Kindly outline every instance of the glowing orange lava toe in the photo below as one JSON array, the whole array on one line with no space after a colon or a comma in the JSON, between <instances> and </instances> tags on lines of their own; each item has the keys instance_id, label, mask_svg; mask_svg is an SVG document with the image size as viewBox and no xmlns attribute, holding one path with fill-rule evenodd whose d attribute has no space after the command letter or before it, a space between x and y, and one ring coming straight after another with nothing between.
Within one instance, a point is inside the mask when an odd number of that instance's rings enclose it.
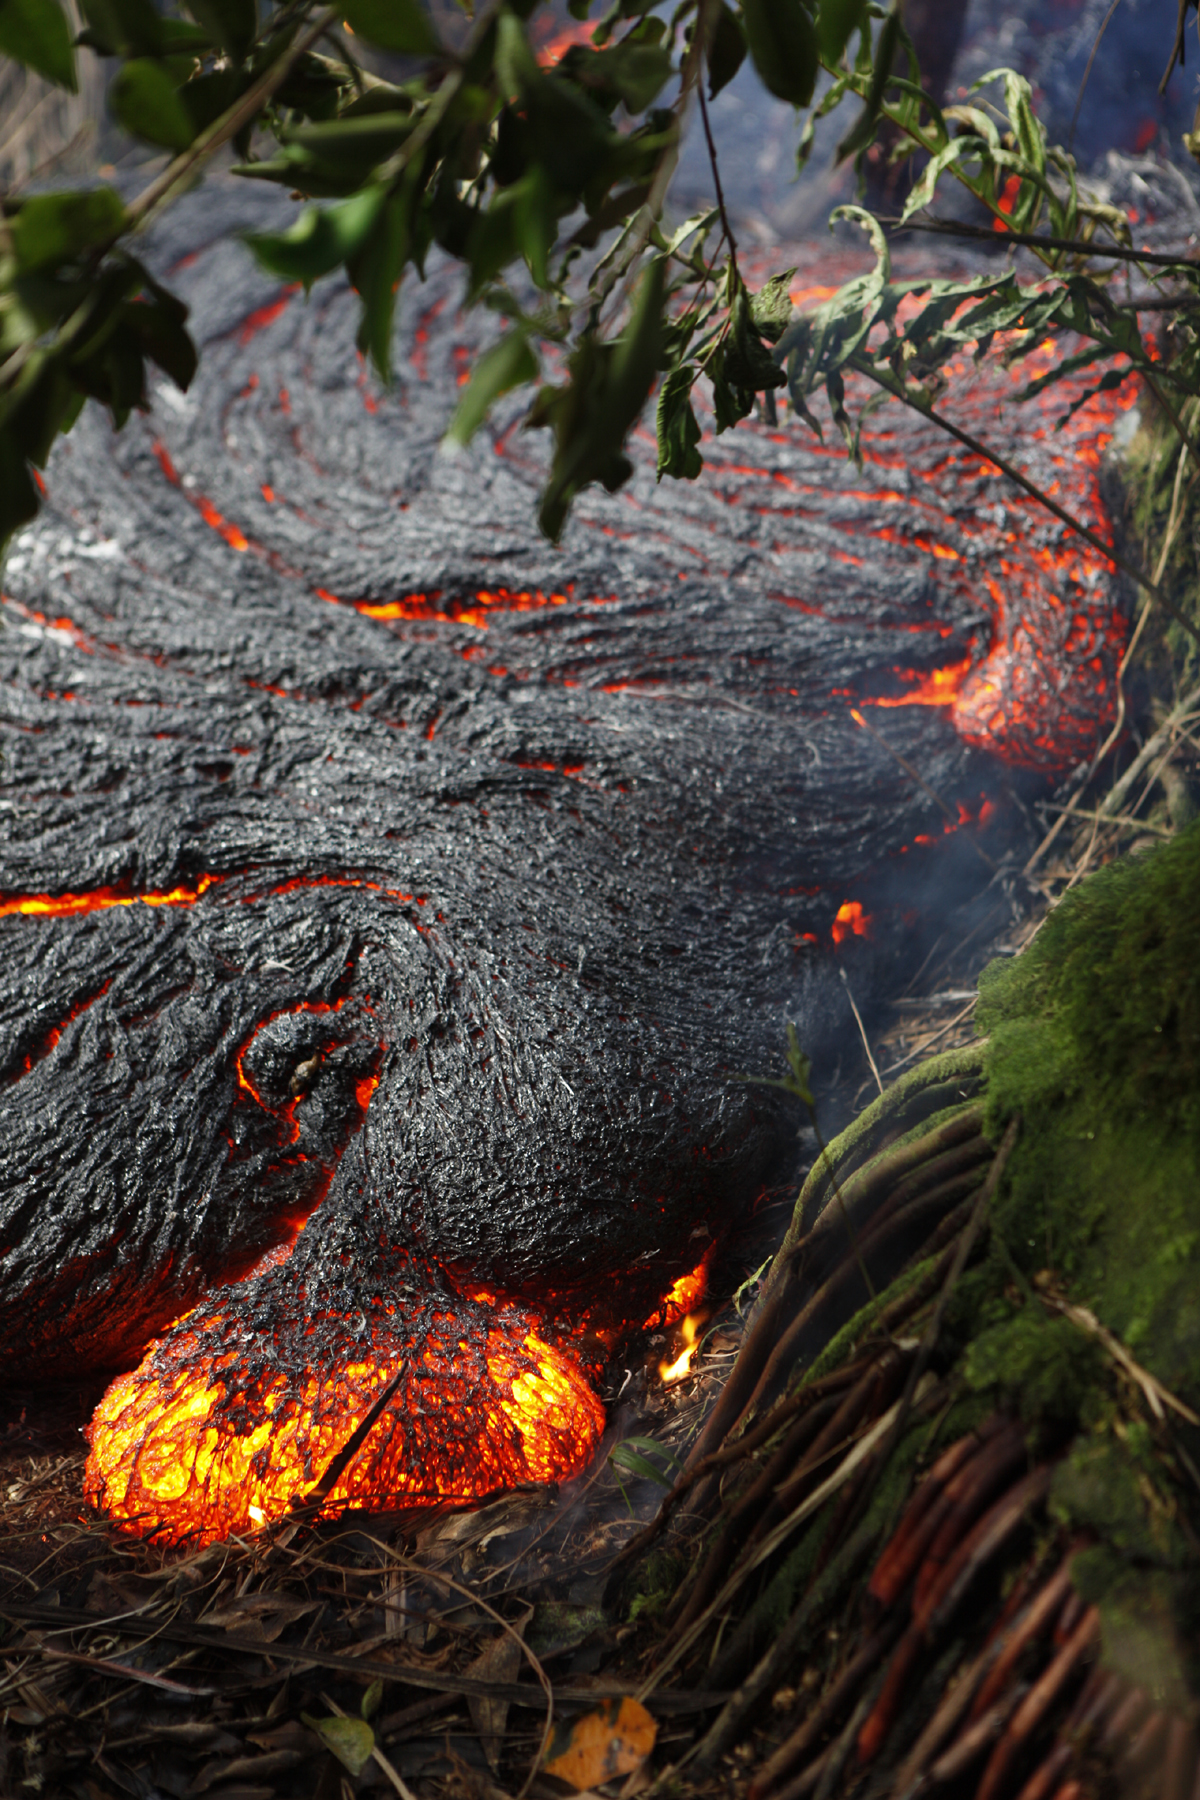
<instances>
[{"instance_id":1,"label":"glowing orange lava toe","mask_svg":"<svg viewBox=\"0 0 1200 1800\"><path fill-rule=\"evenodd\" d=\"M578 1365L538 1334L539 1317L526 1305L502 1301L490 1306L440 1293L412 1318L381 1300L351 1320L311 1319L288 1343L269 1330L262 1338L228 1308L228 1295L194 1311L150 1348L139 1368L112 1383L93 1418L85 1483L87 1498L121 1529L195 1547L277 1521L310 1495L324 1518L354 1507L379 1511L471 1502L523 1482L561 1480L585 1466L604 1428L604 1409ZM357 1451L324 1494L317 1495L324 1473L393 1379L398 1385Z\"/></svg>"}]
</instances>

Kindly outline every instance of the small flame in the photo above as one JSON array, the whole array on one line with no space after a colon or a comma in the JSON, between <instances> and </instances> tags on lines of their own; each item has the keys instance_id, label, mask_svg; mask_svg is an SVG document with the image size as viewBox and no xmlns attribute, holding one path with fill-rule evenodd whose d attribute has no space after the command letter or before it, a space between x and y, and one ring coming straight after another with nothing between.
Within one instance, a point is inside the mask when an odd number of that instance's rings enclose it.
<instances>
[{"instance_id":1,"label":"small flame","mask_svg":"<svg viewBox=\"0 0 1200 1800\"><path fill-rule=\"evenodd\" d=\"M709 1316L707 1310L688 1314L680 1323L678 1333L682 1347L673 1361L662 1361L659 1365L659 1375L664 1385L672 1385L684 1379L690 1371L692 1360L699 1345L701 1329Z\"/></svg>"}]
</instances>

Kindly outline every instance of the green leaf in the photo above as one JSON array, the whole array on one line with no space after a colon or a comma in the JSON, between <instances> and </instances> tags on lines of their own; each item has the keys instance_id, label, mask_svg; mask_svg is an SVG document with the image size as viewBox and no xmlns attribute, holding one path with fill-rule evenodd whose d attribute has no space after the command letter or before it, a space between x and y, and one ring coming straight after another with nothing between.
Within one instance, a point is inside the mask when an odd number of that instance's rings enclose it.
<instances>
[{"instance_id":1,"label":"green leaf","mask_svg":"<svg viewBox=\"0 0 1200 1800\"><path fill-rule=\"evenodd\" d=\"M538 174L535 170L521 182L501 191L487 208L476 212L468 208L470 223L463 252L469 268L468 300L474 300L519 253L517 214L519 201ZM447 196L455 212L457 196Z\"/></svg>"},{"instance_id":2,"label":"green leaf","mask_svg":"<svg viewBox=\"0 0 1200 1800\"><path fill-rule=\"evenodd\" d=\"M400 54L435 55L442 48L419 0L343 0L340 12L355 33L382 49Z\"/></svg>"},{"instance_id":3,"label":"green leaf","mask_svg":"<svg viewBox=\"0 0 1200 1800\"><path fill-rule=\"evenodd\" d=\"M137 338L144 353L173 380L177 387L186 391L196 371L198 360L195 345L175 312L154 298L128 302L125 319Z\"/></svg>"},{"instance_id":4,"label":"green leaf","mask_svg":"<svg viewBox=\"0 0 1200 1800\"><path fill-rule=\"evenodd\" d=\"M645 17L657 0L613 0L608 10L592 34L594 44L605 45L611 37L616 26L624 20ZM570 4L569 9L574 16L586 18L588 9L586 5L581 13L575 13L575 4Z\"/></svg>"},{"instance_id":5,"label":"green leaf","mask_svg":"<svg viewBox=\"0 0 1200 1800\"><path fill-rule=\"evenodd\" d=\"M496 28L495 69L502 91L507 99L524 98L545 77L537 62L521 22L505 8L500 15Z\"/></svg>"},{"instance_id":6,"label":"green leaf","mask_svg":"<svg viewBox=\"0 0 1200 1800\"><path fill-rule=\"evenodd\" d=\"M735 77L747 53L746 36L742 25L725 0L721 0L714 20L707 52L707 64L709 72L709 94L712 99Z\"/></svg>"},{"instance_id":7,"label":"green leaf","mask_svg":"<svg viewBox=\"0 0 1200 1800\"><path fill-rule=\"evenodd\" d=\"M696 479L703 469L703 458L698 448L702 435L691 400L691 392L698 370L695 365L680 365L670 371L661 388L656 412L657 458L657 476L660 481L665 473L677 478Z\"/></svg>"},{"instance_id":8,"label":"green leaf","mask_svg":"<svg viewBox=\"0 0 1200 1800\"><path fill-rule=\"evenodd\" d=\"M292 128L284 136L285 155L296 151L308 165L336 175L342 175L360 180L404 143L414 130L416 122L412 114L400 112L385 112L317 122Z\"/></svg>"},{"instance_id":9,"label":"green leaf","mask_svg":"<svg viewBox=\"0 0 1200 1800\"><path fill-rule=\"evenodd\" d=\"M374 1752L375 1742L373 1728L363 1719L334 1717L318 1720L302 1712L303 1723L316 1734L324 1745L348 1771L352 1777L357 1778Z\"/></svg>"},{"instance_id":10,"label":"green leaf","mask_svg":"<svg viewBox=\"0 0 1200 1800\"><path fill-rule=\"evenodd\" d=\"M571 360L569 386L549 392L543 407L536 402L529 421L553 423L556 441L554 458L538 512L542 531L553 542L558 542L574 498L583 487L598 481L610 492L617 492L633 471L624 449L625 439L640 415L658 370L663 337L662 307L665 282L665 258L654 259L642 278L627 329L610 345L591 335L581 340Z\"/></svg>"},{"instance_id":11,"label":"green leaf","mask_svg":"<svg viewBox=\"0 0 1200 1800\"><path fill-rule=\"evenodd\" d=\"M538 362L523 333L513 329L479 358L446 434L448 442L465 446L482 424L495 401L515 387L536 380L539 372Z\"/></svg>"},{"instance_id":12,"label":"green leaf","mask_svg":"<svg viewBox=\"0 0 1200 1800\"><path fill-rule=\"evenodd\" d=\"M649 1460L650 1455L657 1455L665 1458L668 1469L678 1465L678 1458L663 1445L655 1440L639 1437L632 1437L619 1442L608 1455L609 1465L649 1478L668 1490L673 1486L673 1480Z\"/></svg>"},{"instance_id":13,"label":"green leaf","mask_svg":"<svg viewBox=\"0 0 1200 1800\"><path fill-rule=\"evenodd\" d=\"M1136 371L1129 368L1108 370L1097 383L1075 397L1067 411L1055 423L1055 430L1062 430L1078 410L1098 394L1111 391L1119 387Z\"/></svg>"},{"instance_id":14,"label":"green leaf","mask_svg":"<svg viewBox=\"0 0 1200 1800\"><path fill-rule=\"evenodd\" d=\"M724 371L728 345L708 359L706 370L711 383L717 436L734 427L753 411L755 390L734 384Z\"/></svg>"},{"instance_id":15,"label":"green leaf","mask_svg":"<svg viewBox=\"0 0 1200 1800\"><path fill-rule=\"evenodd\" d=\"M687 239L698 231L707 232L719 216L718 209L712 208L691 216L673 232L671 238L660 245L667 253L672 255L678 252Z\"/></svg>"},{"instance_id":16,"label":"green leaf","mask_svg":"<svg viewBox=\"0 0 1200 1800\"><path fill-rule=\"evenodd\" d=\"M360 1710L362 1718L369 1721L377 1712L382 1700L384 1689L382 1680L374 1679L364 1693L360 1705Z\"/></svg>"},{"instance_id":17,"label":"green leaf","mask_svg":"<svg viewBox=\"0 0 1200 1800\"><path fill-rule=\"evenodd\" d=\"M126 215L122 200L111 187L100 186L85 192L39 195L24 201L11 226L12 245L21 268L31 271L49 269L80 256L118 236Z\"/></svg>"},{"instance_id":18,"label":"green leaf","mask_svg":"<svg viewBox=\"0 0 1200 1800\"><path fill-rule=\"evenodd\" d=\"M187 0L188 11L209 36L211 40L238 61L244 58L254 41L257 29L257 11L256 0Z\"/></svg>"},{"instance_id":19,"label":"green leaf","mask_svg":"<svg viewBox=\"0 0 1200 1800\"><path fill-rule=\"evenodd\" d=\"M368 354L385 383L391 380L391 342L397 293L411 246L410 222L411 195L407 187L402 192L389 198L361 249L346 259L348 271L361 298L363 310L356 341L360 352Z\"/></svg>"},{"instance_id":20,"label":"green leaf","mask_svg":"<svg viewBox=\"0 0 1200 1800\"><path fill-rule=\"evenodd\" d=\"M520 250L536 286L544 291L549 287L549 258L557 233L557 216L549 177L543 168L535 167L512 191L515 197L515 228Z\"/></svg>"},{"instance_id":21,"label":"green leaf","mask_svg":"<svg viewBox=\"0 0 1200 1800\"><path fill-rule=\"evenodd\" d=\"M59 0L0 0L0 52L71 92L77 92L77 81L71 31ZM4 518L0 515L0 535L4 530Z\"/></svg>"},{"instance_id":22,"label":"green leaf","mask_svg":"<svg viewBox=\"0 0 1200 1800\"><path fill-rule=\"evenodd\" d=\"M136 58L124 63L113 79L109 89L109 106L121 124L134 135L152 143L177 151L187 148L193 137L192 120L172 81L160 64L149 58Z\"/></svg>"},{"instance_id":23,"label":"green leaf","mask_svg":"<svg viewBox=\"0 0 1200 1800\"><path fill-rule=\"evenodd\" d=\"M108 53L135 57L160 55L164 48L164 23L151 0L80 0L82 11L94 37Z\"/></svg>"},{"instance_id":24,"label":"green leaf","mask_svg":"<svg viewBox=\"0 0 1200 1800\"><path fill-rule=\"evenodd\" d=\"M740 285L732 311L732 333L725 347L724 374L735 388L757 392L786 385L787 377L764 344L754 320L745 287ZM777 337L781 337L791 311L789 300L786 316L780 324ZM777 297L772 297L767 305L777 307Z\"/></svg>"},{"instance_id":25,"label":"green leaf","mask_svg":"<svg viewBox=\"0 0 1200 1800\"><path fill-rule=\"evenodd\" d=\"M39 509L38 493L27 462L10 428L0 428L0 553L14 532L34 519Z\"/></svg>"},{"instance_id":26,"label":"green leaf","mask_svg":"<svg viewBox=\"0 0 1200 1800\"><path fill-rule=\"evenodd\" d=\"M303 282L307 288L360 252L381 214L387 193L376 184L330 209L310 208L284 233L243 233L243 238L263 267L284 279Z\"/></svg>"},{"instance_id":27,"label":"green leaf","mask_svg":"<svg viewBox=\"0 0 1200 1800\"><path fill-rule=\"evenodd\" d=\"M672 60L667 50L653 43L626 41L607 49L591 50L583 46L572 46L558 63L555 80L566 78L593 92L610 107L620 100L631 114L640 114L650 106L672 73Z\"/></svg>"},{"instance_id":28,"label":"green leaf","mask_svg":"<svg viewBox=\"0 0 1200 1800\"><path fill-rule=\"evenodd\" d=\"M816 28L822 58L828 65L835 65L839 62L851 34L865 22L868 12L867 0L820 0Z\"/></svg>"},{"instance_id":29,"label":"green leaf","mask_svg":"<svg viewBox=\"0 0 1200 1800\"><path fill-rule=\"evenodd\" d=\"M791 319L793 309L790 294L790 283L797 270L794 266L770 279L758 293L751 297L750 307L752 320L760 335L773 345L778 343Z\"/></svg>"},{"instance_id":30,"label":"green leaf","mask_svg":"<svg viewBox=\"0 0 1200 1800\"><path fill-rule=\"evenodd\" d=\"M812 1061L801 1049L796 1028L793 1022L789 1021L787 1029L788 1050L787 1057L792 1076L793 1090L804 1103L811 1108L815 1103L810 1084Z\"/></svg>"},{"instance_id":31,"label":"green leaf","mask_svg":"<svg viewBox=\"0 0 1200 1800\"><path fill-rule=\"evenodd\" d=\"M186 77L197 56L204 56L212 47L212 41L207 31L195 24L182 20L164 18L160 21L161 39L161 54L166 57L187 56L190 65L180 70L179 79Z\"/></svg>"},{"instance_id":32,"label":"green leaf","mask_svg":"<svg viewBox=\"0 0 1200 1800\"><path fill-rule=\"evenodd\" d=\"M751 55L760 78L770 93L796 106L807 105L811 99L819 66L818 40L811 17L801 0L742 0L742 15Z\"/></svg>"},{"instance_id":33,"label":"green leaf","mask_svg":"<svg viewBox=\"0 0 1200 1800\"><path fill-rule=\"evenodd\" d=\"M187 111L194 136L206 129L230 107L249 83L249 77L232 66L207 71L189 79L177 90L180 99Z\"/></svg>"}]
</instances>

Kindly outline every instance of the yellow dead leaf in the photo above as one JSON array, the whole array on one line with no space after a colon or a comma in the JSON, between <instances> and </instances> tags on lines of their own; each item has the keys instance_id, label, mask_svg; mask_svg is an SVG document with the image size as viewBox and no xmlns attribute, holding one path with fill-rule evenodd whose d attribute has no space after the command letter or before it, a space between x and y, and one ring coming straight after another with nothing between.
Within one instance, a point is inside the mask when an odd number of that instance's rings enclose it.
<instances>
[{"instance_id":1,"label":"yellow dead leaf","mask_svg":"<svg viewBox=\"0 0 1200 1800\"><path fill-rule=\"evenodd\" d=\"M640 1703L626 1696L619 1701L610 1700L556 1732L545 1767L546 1771L581 1791L594 1787L637 1769L653 1749L657 1732L656 1722Z\"/></svg>"}]
</instances>

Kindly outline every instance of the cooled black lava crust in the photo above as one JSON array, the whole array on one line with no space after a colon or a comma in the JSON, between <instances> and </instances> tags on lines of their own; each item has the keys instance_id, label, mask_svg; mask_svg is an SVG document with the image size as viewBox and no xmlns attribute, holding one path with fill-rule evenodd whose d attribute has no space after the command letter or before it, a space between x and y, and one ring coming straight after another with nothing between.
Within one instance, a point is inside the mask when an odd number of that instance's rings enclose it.
<instances>
[{"instance_id":1,"label":"cooled black lava crust","mask_svg":"<svg viewBox=\"0 0 1200 1800\"><path fill-rule=\"evenodd\" d=\"M122 1364L215 1282L243 1273L323 1197L278 1283L377 1290L385 1254L576 1306L604 1295L634 1319L736 1219L794 1148L795 1115L734 1075L778 1066L787 1018L822 1059L852 1031L830 933L841 903L858 896L875 916L873 945L854 940L880 999L906 966L915 913L943 896L941 852L900 849L942 825L936 807L847 715L845 692L985 647L989 620L968 561L948 580L926 549L871 532L918 502L935 461L945 516L981 503L922 425L889 417L883 457L861 474L797 429L750 426L721 440L700 484L655 487L650 446L625 493L587 496L558 551L539 539L533 515L542 446L503 417L466 457L437 454L467 354L496 324L457 316L459 275L442 269L403 291L397 388L379 395L353 350L356 302L339 284L289 298L257 274L227 229L275 202L214 186L183 207L156 253L190 303L203 368L187 400L165 389L120 438L91 410L51 462L45 514L16 546L5 575L1 894L197 895L193 902L0 917L0 1366L25 1379ZM997 772L933 707L882 714L889 738L946 797L979 796Z\"/></svg>"}]
</instances>

